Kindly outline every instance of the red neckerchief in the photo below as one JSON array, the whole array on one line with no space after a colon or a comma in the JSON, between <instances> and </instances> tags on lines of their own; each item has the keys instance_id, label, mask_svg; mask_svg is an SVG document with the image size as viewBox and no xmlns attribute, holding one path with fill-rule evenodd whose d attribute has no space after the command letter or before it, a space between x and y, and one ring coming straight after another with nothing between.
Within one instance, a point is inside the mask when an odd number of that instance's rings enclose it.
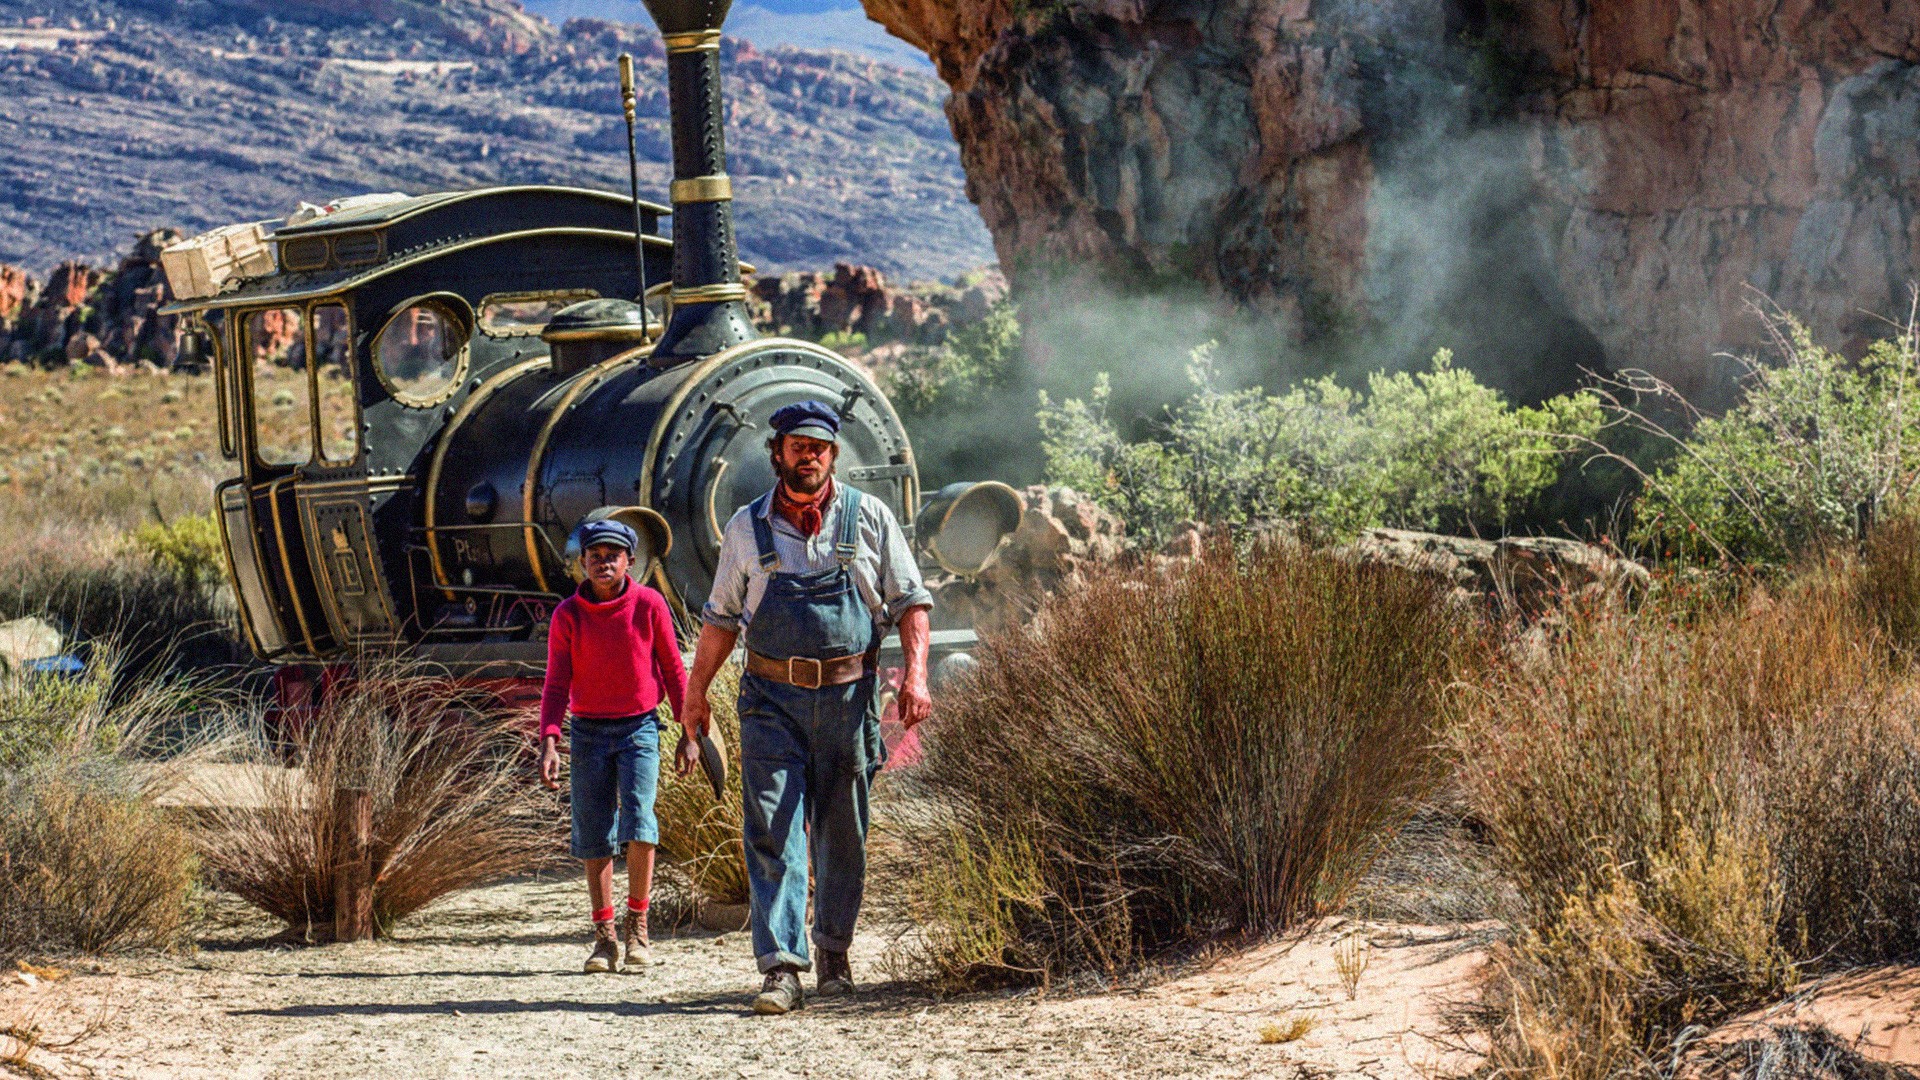
<instances>
[{"instance_id":1,"label":"red neckerchief","mask_svg":"<svg viewBox=\"0 0 1920 1080\"><path fill-rule=\"evenodd\" d=\"M832 480L830 476L827 484L814 500L808 503L800 503L791 499L783 482L777 485L773 509L804 537L809 539L819 533L823 524L823 507L828 504L834 492Z\"/></svg>"}]
</instances>

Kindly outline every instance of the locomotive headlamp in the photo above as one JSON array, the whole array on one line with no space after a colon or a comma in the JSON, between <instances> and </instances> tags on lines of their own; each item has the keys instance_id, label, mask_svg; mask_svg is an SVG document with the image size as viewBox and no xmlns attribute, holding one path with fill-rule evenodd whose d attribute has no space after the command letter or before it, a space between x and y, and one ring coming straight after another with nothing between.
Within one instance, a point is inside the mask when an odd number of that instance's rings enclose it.
<instances>
[{"instance_id":1,"label":"locomotive headlamp","mask_svg":"<svg viewBox=\"0 0 1920 1080\"><path fill-rule=\"evenodd\" d=\"M632 555L633 572L638 576L645 576L653 560L663 558L672 550L672 531L664 516L649 508L636 506L598 508L588 513L581 524L610 519L621 522L633 530L639 541ZM580 529L576 528L569 536L564 553L568 573L576 582L585 579L580 564L581 551L579 540Z\"/></svg>"},{"instance_id":2,"label":"locomotive headlamp","mask_svg":"<svg viewBox=\"0 0 1920 1080\"><path fill-rule=\"evenodd\" d=\"M961 482L944 486L921 509L914 520L916 542L922 552L946 572L968 576L980 573L1005 536L1017 529L1026 507L1020 494L1006 484L990 481L977 483Z\"/></svg>"}]
</instances>

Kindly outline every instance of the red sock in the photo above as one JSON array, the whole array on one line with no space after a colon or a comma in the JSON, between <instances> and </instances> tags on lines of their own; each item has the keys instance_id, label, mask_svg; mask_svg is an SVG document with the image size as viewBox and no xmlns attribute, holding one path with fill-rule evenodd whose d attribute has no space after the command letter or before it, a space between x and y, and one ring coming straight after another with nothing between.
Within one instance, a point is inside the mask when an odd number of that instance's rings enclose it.
<instances>
[{"instance_id":1,"label":"red sock","mask_svg":"<svg viewBox=\"0 0 1920 1080\"><path fill-rule=\"evenodd\" d=\"M627 903L628 910L638 913L645 913L648 909L650 900L643 900L628 896Z\"/></svg>"},{"instance_id":2,"label":"red sock","mask_svg":"<svg viewBox=\"0 0 1920 1080\"><path fill-rule=\"evenodd\" d=\"M592 916L593 922L607 922L612 920L614 916L614 909L611 905L606 907L594 910Z\"/></svg>"}]
</instances>

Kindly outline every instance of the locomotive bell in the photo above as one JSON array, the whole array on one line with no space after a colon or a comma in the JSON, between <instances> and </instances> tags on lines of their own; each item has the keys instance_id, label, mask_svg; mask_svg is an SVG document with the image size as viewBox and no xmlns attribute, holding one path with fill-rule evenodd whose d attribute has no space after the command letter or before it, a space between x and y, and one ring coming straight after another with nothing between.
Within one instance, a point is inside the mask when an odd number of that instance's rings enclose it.
<instances>
[{"instance_id":1,"label":"locomotive bell","mask_svg":"<svg viewBox=\"0 0 1920 1080\"><path fill-rule=\"evenodd\" d=\"M646 325L639 304L624 299L601 298L577 302L563 308L553 316L541 333L541 338L550 348L550 369L555 376L566 378L647 341Z\"/></svg>"},{"instance_id":2,"label":"locomotive bell","mask_svg":"<svg viewBox=\"0 0 1920 1080\"><path fill-rule=\"evenodd\" d=\"M970 577L980 572L998 548L1002 539L1018 528L1026 507L1020 494L1004 483L989 482L955 482L942 488L921 508L914 521L915 541L920 551L946 572Z\"/></svg>"}]
</instances>

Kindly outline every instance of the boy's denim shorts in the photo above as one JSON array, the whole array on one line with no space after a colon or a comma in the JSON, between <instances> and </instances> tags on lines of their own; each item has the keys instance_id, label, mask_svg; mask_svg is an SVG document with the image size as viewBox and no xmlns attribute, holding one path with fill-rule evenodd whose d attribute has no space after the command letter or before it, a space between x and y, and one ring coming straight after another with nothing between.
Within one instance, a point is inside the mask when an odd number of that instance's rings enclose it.
<instances>
[{"instance_id":1,"label":"boy's denim shorts","mask_svg":"<svg viewBox=\"0 0 1920 1080\"><path fill-rule=\"evenodd\" d=\"M611 858L628 842L658 844L659 832L654 806L660 771L658 718L653 711L638 716L613 719L570 718L571 854L578 859Z\"/></svg>"}]
</instances>

